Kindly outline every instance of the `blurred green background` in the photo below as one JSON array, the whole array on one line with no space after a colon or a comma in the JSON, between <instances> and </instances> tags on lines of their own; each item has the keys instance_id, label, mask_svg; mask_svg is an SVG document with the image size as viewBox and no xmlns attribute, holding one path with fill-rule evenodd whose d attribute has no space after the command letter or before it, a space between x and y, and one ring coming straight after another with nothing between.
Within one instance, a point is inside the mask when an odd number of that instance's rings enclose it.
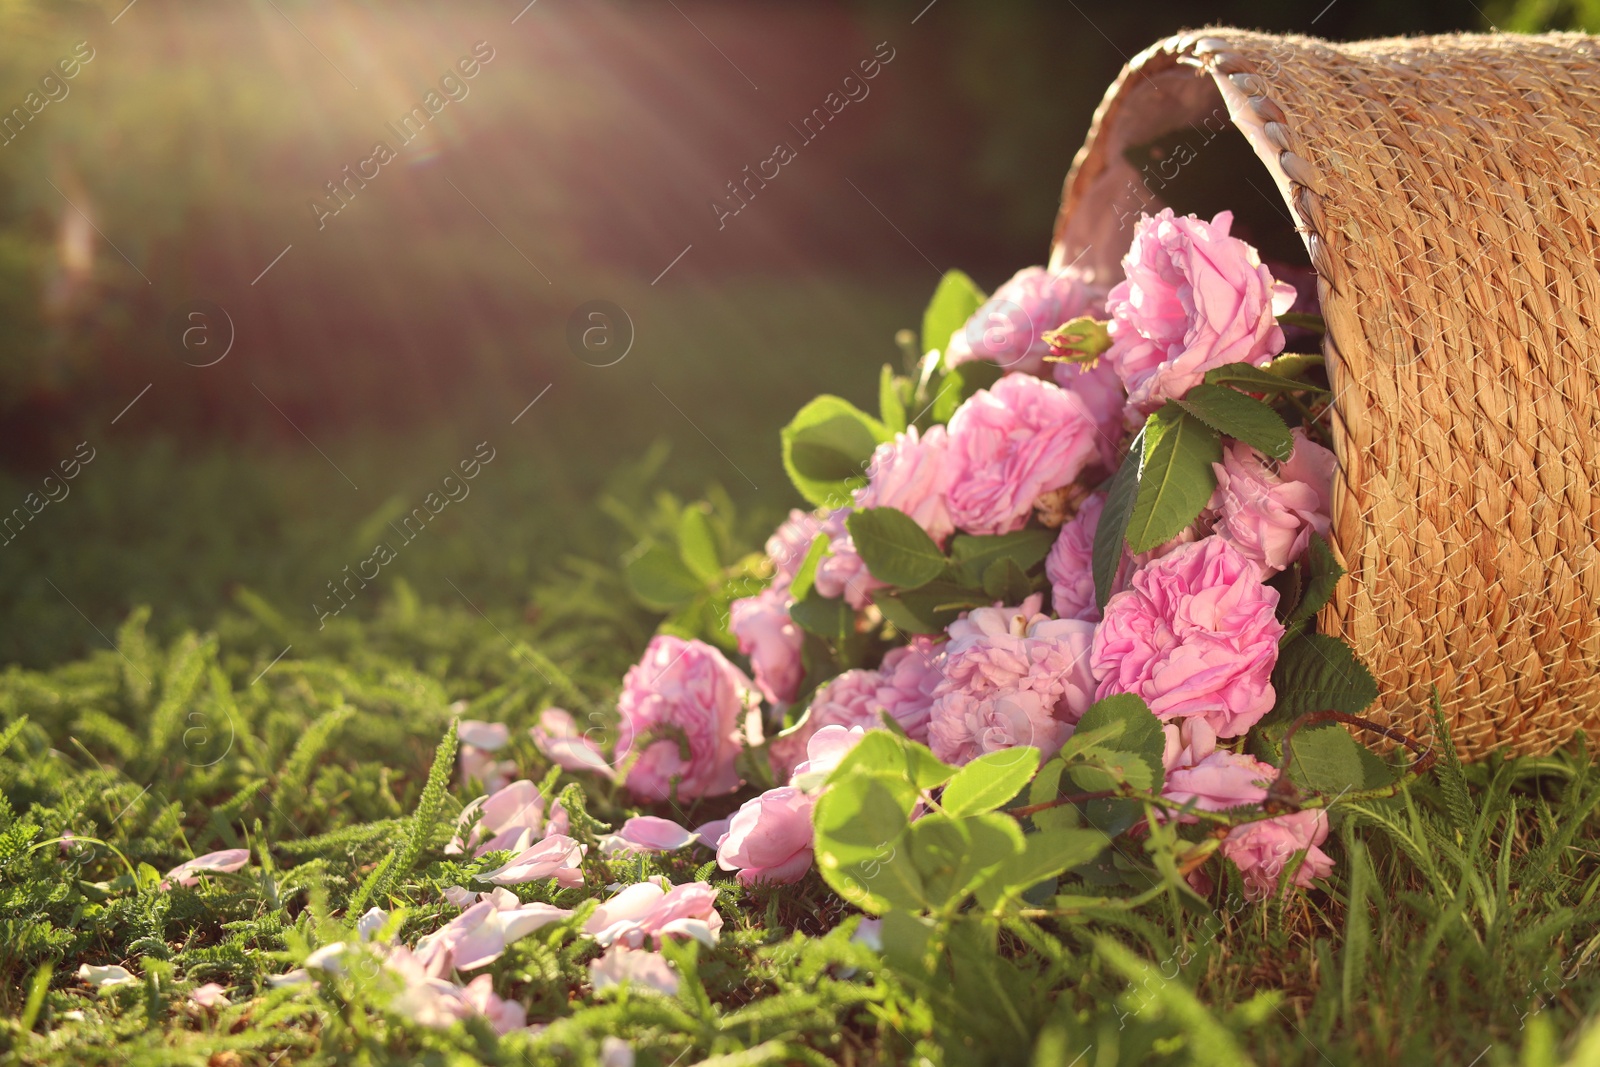
<instances>
[{"instance_id":1,"label":"blurred green background","mask_svg":"<svg viewBox=\"0 0 1600 1067\"><path fill-rule=\"evenodd\" d=\"M1600 0L1477 5L1467 0L1049 3L906 0L775 5L548 0L458 4L0 0L0 516L21 514L0 538L0 662L41 665L109 646L105 635L142 603L157 634L210 625L229 612L280 613L290 632L313 632L329 587L485 440L497 457L352 604L348 616L367 617L398 595L538 626L542 616L607 618L595 640L637 641L643 629L615 575L622 557L650 535L658 490L692 498L720 485L734 547L753 547L795 500L778 463L777 427L821 390L867 399L898 327L913 325L941 270L960 265L988 288L1044 256L1061 180L1103 92L1127 57L1169 32L1214 22L1343 38L1465 29L1600 25ZM609 300L614 349L632 337L625 359L612 365L568 341L577 308ZM808 142L796 128L874 52L883 62L866 89ZM797 149L775 179L728 196L782 141ZM83 442L95 457L69 482L45 481ZM436 111L404 145L389 126L417 106ZM393 159L333 194L383 140ZM488 59L466 80L456 66L475 49Z\"/></svg>"}]
</instances>

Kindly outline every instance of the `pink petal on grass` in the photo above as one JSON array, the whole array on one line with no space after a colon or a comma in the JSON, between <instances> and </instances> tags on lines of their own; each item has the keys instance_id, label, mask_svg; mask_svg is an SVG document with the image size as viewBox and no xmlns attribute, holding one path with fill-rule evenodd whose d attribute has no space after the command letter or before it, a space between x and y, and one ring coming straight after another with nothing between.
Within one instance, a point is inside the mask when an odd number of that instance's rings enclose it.
<instances>
[{"instance_id":1,"label":"pink petal on grass","mask_svg":"<svg viewBox=\"0 0 1600 1067\"><path fill-rule=\"evenodd\" d=\"M608 855L618 852L668 852L686 847L697 839L696 834L668 819L651 816L636 816L625 821L615 834L609 835L602 841L601 851Z\"/></svg>"},{"instance_id":2,"label":"pink petal on grass","mask_svg":"<svg viewBox=\"0 0 1600 1067\"><path fill-rule=\"evenodd\" d=\"M476 720L462 720L458 723L457 734L461 743L489 752L496 751L509 743L509 729L504 723L492 723Z\"/></svg>"},{"instance_id":3,"label":"pink petal on grass","mask_svg":"<svg viewBox=\"0 0 1600 1067\"><path fill-rule=\"evenodd\" d=\"M616 773L595 742L579 731L570 713L561 708L550 708L541 713L538 724L529 730L536 747L559 766L570 771L590 771L612 779Z\"/></svg>"},{"instance_id":4,"label":"pink petal on grass","mask_svg":"<svg viewBox=\"0 0 1600 1067\"><path fill-rule=\"evenodd\" d=\"M209 853L185 862L175 867L167 873L166 880L186 887L198 884L198 873L225 873L237 871L248 863L250 854L248 849L228 849Z\"/></svg>"}]
</instances>

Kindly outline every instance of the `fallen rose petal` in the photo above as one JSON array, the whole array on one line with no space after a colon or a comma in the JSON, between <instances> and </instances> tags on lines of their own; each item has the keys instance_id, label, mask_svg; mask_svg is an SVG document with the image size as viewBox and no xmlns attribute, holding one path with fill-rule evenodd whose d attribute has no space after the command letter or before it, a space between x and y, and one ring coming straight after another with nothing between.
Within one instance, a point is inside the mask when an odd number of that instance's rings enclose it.
<instances>
[{"instance_id":1,"label":"fallen rose petal","mask_svg":"<svg viewBox=\"0 0 1600 1067\"><path fill-rule=\"evenodd\" d=\"M178 865L167 873L165 880L183 886L195 886L198 882L198 873L229 873L241 869L248 863L250 854L248 849L228 849L205 854Z\"/></svg>"},{"instance_id":2,"label":"fallen rose petal","mask_svg":"<svg viewBox=\"0 0 1600 1067\"><path fill-rule=\"evenodd\" d=\"M731 817L716 820L700 825L694 831L698 843L714 850L718 847L723 837L727 834L731 821Z\"/></svg>"},{"instance_id":3,"label":"fallen rose petal","mask_svg":"<svg viewBox=\"0 0 1600 1067\"><path fill-rule=\"evenodd\" d=\"M191 1006L202 1009L209 1009L214 1007L225 1006L230 1003L223 987L216 983L206 983L192 990L188 998L188 1002Z\"/></svg>"},{"instance_id":4,"label":"fallen rose petal","mask_svg":"<svg viewBox=\"0 0 1600 1067\"><path fill-rule=\"evenodd\" d=\"M678 976L669 963L657 952L614 945L602 956L590 963L591 983L596 992L628 983L642 990L673 996L677 994L679 983Z\"/></svg>"},{"instance_id":5,"label":"fallen rose petal","mask_svg":"<svg viewBox=\"0 0 1600 1067\"><path fill-rule=\"evenodd\" d=\"M530 736L541 752L562 768L571 771L590 771L613 779L615 771L605 757L597 743L579 731L570 713L561 708L550 708L542 712L537 725L529 729Z\"/></svg>"},{"instance_id":6,"label":"fallen rose petal","mask_svg":"<svg viewBox=\"0 0 1600 1067\"><path fill-rule=\"evenodd\" d=\"M357 928L359 939L364 942L370 941L385 928L391 917L389 912L378 907L372 907L357 920Z\"/></svg>"},{"instance_id":7,"label":"fallen rose petal","mask_svg":"<svg viewBox=\"0 0 1600 1067\"><path fill-rule=\"evenodd\" d=\"M582 872L578 865L582 856L582 847L573 838L563 835L556 835L545 839L519 853L501 867L476 876L479 880L499 884L516 884L548 877L556 877L562 886L582 884Z\"/></svg>"},{"instance_id":8,"label":"fallen rose petal","mask_svg":"<svg viewBox=\"0 0 1600 1067\"><path fill-rule=\"evenodd\" d=\"M623 1039L615 1036L608 1036L603 1039L601 1044L600 1067L635 1067L635 1052L633 1046Z\"/></svg>"},{"instance_id":9,"label":"fallen rose petal","mask_svg":"<svg viewBox=\"0 0 1600 1067\"><path fill-rule=\"evenodd\" d=\"M490 752L496 751L509 743L509 729L504 723L492 723L476 720L462 720L458 723L457 734L460 743Z\"/></svg>"},{"instance_id":10,"label":"fallen rose petal","mask_svg":"<svg viewBox=\"0 0 1600 1067\"><path fill-rule=\"evenodd\" d=\"M668 852L686 847L697 839L695 833L670 820L652 816L636 816L625 821L615 834L609 835L601 842L602 854L610 855L620 851L639 852Z\"/></svg>"},{"instance_id":11,"label":"fallen rose petal","mask_svg":"<svg viewBox=\"0 0 1600 1067\"><path fill-rule=\"evenodd\" d=\"M139 980L121 965L110 965L98 966L82 964L77 972L76 976L97 989L135 983Z\"/></svg>"},{"instance_id":12,"label":"fallen rose petal","mask_svg":"<svg viewBox=\"0 0 1600 1067\"><path fill-rule=\"evenodd\" d=\"M464 910L477 901L477 894L470 890L460 886L447 887L443 892L445 899L453 905Z\"/></svg>"},{"instance_id":13,"label":"fallen rose petal","mask_svg":"<svg viewBox=\"0 0 1600 1067\"><path fill-rule=\"evenodd\" d=\"M342 973L345 969L340 959L348 950L347 945L341 940L318 948L305 958L304 967L311 970L321 970L335 974Z\"/></svg>"}]
</instances>

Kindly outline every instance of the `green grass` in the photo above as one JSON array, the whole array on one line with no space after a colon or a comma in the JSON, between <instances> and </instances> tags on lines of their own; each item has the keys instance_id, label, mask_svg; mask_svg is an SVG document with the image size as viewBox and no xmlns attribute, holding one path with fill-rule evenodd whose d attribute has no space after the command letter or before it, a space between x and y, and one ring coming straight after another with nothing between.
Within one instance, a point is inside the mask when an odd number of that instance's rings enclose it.
<instances>
[{"instance_id":1,"label":"green grass","mask_svg":"<svg viewBox=\"0 0 1600 1067\"><path fill-rule=\"evenodd\" d=\"M645 1064L760 1049L748 1062L796 1062L820 1055L845 1062L1064 1063L1089 1046L1084 1063L1433 1063L1550 1064L1569 1062L1577 1028L1600 1004L1592 956L1600 944L1592 813L1600 798L1600 772L1582 752L1445 769L1398 799L1350 810L1330 846L1340 864L1330 888L1277 904L1222 907L1231 886L1220 879L1210 912L1165 896L1135 912L1047 923L1026 941L1005 937L993 973L925 984L846 944L849 912L815 879L774 892L724 884L721 906L730 926L719 948L679 962L704 988L671 1004L647 998L600 1003L588 994L585 963L596 951L566 924L540 930L492 967L497 990L525 1002L544 1034L498 1042L476 1030L421 1031L386 1014L384 989L349 978L306 996L264 986L316 945L344 937L345 911L389 853L402 853L374 901L406 910L401 937L409 943L453 914L438 895L471 868L440 853L466 792L453 785L432 819L416 815L437 745L462 699L473 716L523 725L546 703L603 714L639 638L594 622L542 628L500 612L492 621L457 606L425 606L400 582L372 619L298 632L255 601L221 614L212 632L154 641L140 612L111 635L117 646L40 672L12 666L0 678L6 746L0 760L0 967L4 1046L15 1063L200 1063L227 1049L242 1063L586 1060L609 1032L635 1042ZM153 891L154 877L189 856L224 847L252 848L252 867L189 890ZM144 983L95 998L72 974L81 963L127 965ZM236 1005L211 1018L182 1007L186 990L208 980L230 987ZM592 777L581 783L589 815L610 824L635 808ZM580 909L596 890L532 887L522 895ZM706 872L683 859L633 870L685 880ZM548 767L524 738L514 751L523 773L539 781ZM725 797L686 810L692 821L723 814L736 802ZM67 833L105 843L64 852L55 840ZM591 865L591 886L620 875ZM266 669L288 638L295 650Z\"/></svg>"}]
</instances>

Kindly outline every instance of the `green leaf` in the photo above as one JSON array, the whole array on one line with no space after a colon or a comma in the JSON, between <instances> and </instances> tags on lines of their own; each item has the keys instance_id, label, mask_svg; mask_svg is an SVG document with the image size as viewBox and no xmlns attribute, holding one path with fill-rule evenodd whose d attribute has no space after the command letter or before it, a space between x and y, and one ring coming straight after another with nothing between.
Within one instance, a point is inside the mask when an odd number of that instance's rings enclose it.
<instances>
[{"instance_id":1,"label":"green leaf","mask_svg":"<svg viewBox=\"0 0 1600 1067\"><path fill-rule=\"evenodd\" d=\"M993 600L1008 604L1019 604L1035 591L1033 583L1014 560L1008 558L995 561L984 574L983 587L986 596Z\"/></svg>"},{"instance_id":2,"label":"green leaf","mask_svg":"<svg viewBox=\"0 0 1600 1067\"><path fill-rule=\"evenodd\" d=\"M1272 678L1277 700L1271 717L1275 721L1288 720L1305 713L1323 710L1335 710L1354 715L1362 712L1378 696L1378 687L1372 675L1346 643L1330 635L1304 634L1281 648Z\"/></svg>"},{"instance_id":3,"label":"green leaf","mask_svg":"<svg viewBox=\"0 0 1600 1067\"><path fill-rule=\"evenodd\" d=\"M1135 553L1146 552L1167 542L1190 525L1209 501L1217 484L1212 464L1221 461L1221 445L1217 433L1206 424L1170 402L1148 418L1143 433L1143 451L1137 495L1127 525L1127 545Z\"/></svg>"},{"instance_id":4,"label":"green leaf","mask_svg":"<svg viewBox=\"0 0 1600 1067\"><path fill-rule=\"evenodd\" d=\"M1028 801L1029 806L1051 802L1059 797L1061 781L1066 765L1060 757L1054 757L1044 763L1029 786ZM1064 804L1059 806L1038 811L1029 817L1035 826L1041 829L1070 828L1080 825L1079 811L1075 806Z\"/></svg>"},{"instance_id":5,"label":"green leaf","mask_svg":"<svg viewBox=\"0 0 1600 1067\"><path fill-rule=\"evenodd\" d=\"M909 516L895 508L881 507L852 512L846 519L846 525L857 552L874 578L901 589L913 589L926 584L944 572L948 562L933 539Z\"/></svg>"},{"instance_id":6,"label":"green leaf","mask_svg":"<svg viewBox=\"0 0 1600 1067\"><path fill-rule=\"evenodd\" d=\"M819 533L812 541L795 574L790 587L790 596L796 601L805 599L813 588L816 571L820 562L827 555L830 539L827 534Z\"/></svg>"},{"instance_id":7,"label":"green leaf","mask_svg":"<svg viewBox=\"0 0 1600 1067\"><path fill-rule=\"evenodd\" d=\"M1288 771L1292 782L1304 789L1333 796L1344 792L1379 788L1392 783L1392 774L1387 766L1369 749L1357 741L1341 726L1335 722L1302 729L1295 733L1290 745L1292 758Z\"/></svg>"},{"instance_id":8,"label":"green leaf","mask_svg":"<svg viewBox=\"0 0 1600 1067\"><path fill-rule=\"evenodd\" d=\"M901 384L903 380L897 377L891 365L884 364L880 373L879 386L879 396L880 418L886 429L893 433L903 432L907 426L906 408L901 396Z\"/></svg>"},{"instance_id":9,"label":"green leaf","mask_svg":"<svg viewBox=\"0 0 1600 1067\"><path fill-rule=\"evenodd\" d=\"M872 600L889 622L902 631L915 634L940 634L962 611L991 604L981 591L964 588L939 579L914 590L894 592L876 590L871 595Z\"/></svg>"},{"instance_id":10,"label":"green leaf","mask_svg":"<svg viewBox=\"0 0 1600 1067\"><path fill-rule=\"evenodd\" d=\"M678 553L661 544L654 544L626 564L625 575L631 591L645 605L656 610L666 611L688 602L704 590L706 584L689 570Z\"/></svg>"},{"instance_id":11,"label":"green leaf","mask_svg":"<svg viewBox=\"0 0 1600 1067\"><path fill-rule=\"evenodd\" d=\"M931 420L936 423L946 423L961 404L977 392L990 387L1003 376L1004 370L996 364L981 360L974 360L952 368L948 368L935 396L931 409Z\"/></svg>"},{"instance_id":12,"label":"green leaf","mask_svg":"<svg viewBox=\"0 0 1600 1067\"><path fill-rule=\"evenodd\" d=\"M956 534L950 543L950 555L964 584L977 587L982 583L985 574L991 565L1003 559L1011 560L1024 572L1034 567L1047 556L1057 537L1057 531L1048 529L1027 528L1010 533L997 535Z\"/></svg>"},{"instance_id":13,"label":"green leaf","mask_svg":"<svg viewBox=\"0 0 1600 1067\"><path fill-rule=\"evenodd\" d=\"M1192 387L1184 397L1175 401L1183 410L1224 435L1241 441L1260 452L1277 460L1288 459L1295 445L1288 426L1270 406L1239 391L1216 385L1199 384Z\"/></svg>"},{"instance_id":14,"label":"green leaf","mask_svg":"<svg viewBox=\"0 0 1600 1067\"><path fill-rule=\"evenodd\" d=\"M1122 781L1137 789L1159 789L1163 783L1165 738L1160 721L1136 694L1114 694L1098 701L1085 711L1076 728L1074 738L1080 734L1107 738L1084 744L1081 752L1073 753L1080 759L1094 761L1095 765L1068 762L1068 769L1073 782L1086 793L1115 789Z\"/></svg>"},{"instance_id":15,"label":"green leaf","mask_svg":"<svg viewBox=\"0 0 1600 1067\"><path fill-rule=\"evenodd\" d=\"M985 303L986 297L967 274L959 270L950 270L943 275L923 316L921 327L921 345L923 353L937 348L942 352L947 346L952 335L963 328L968 320Z\"/></svg>"},{"instance_id":16,"label":"green leaf","mask_svg":"<svg viewBox=\"0 0 1600 1067\"><path fill-rule=\"evenodd\" d=\"M865 470L875 447L892 436L886 427L839 397L823 394L805 405L781 432L783 463L795 486L808 501L817 506L837 507L849 503L851 490L865 483Z\"/></svg>"},{"instance_id":17,"label":"green leaf","mask_svg":"<svg viewBox=\"0 0 1600 1067\"><path fill-rule=\"evenodd\" d=\"M930 907L948 909L960 904L968 894L1008 860L1023 851L1024 839L1014 820L1002 814L984 813L960 819L934 813L924 816L912 825L908 838L915 864Z\"/></svg>"},{"instance_id":18,"label":"green leaf","mask_svg":"<svg viewBox=\"0 0 1600 1067\"><path fill-rule=\"evenodd\" d=\"M1123 559L1126 532L1139 489L1139 471L1145 431L1141 430L1133 440L1117 471L1108 484L1106 501L1095 534L1092 557L1097 606L1103 609L1110 597L1112 588Z\"/></svg>"},{"instance_id":19,"label":"green leaf","mask_svg":"<svg viewBox=\"0 0 1600 1067\"><path fill-rule=\"evenodd\" d=\"M940 801L942 809L951 816L971 815L995 810L1010 800L1027 785L1039 767L1042 753L1037 748L1022 746L987 753L962 767L946 786Z\"/></svg>"},{"instance_id":20,"label":"green leaf","mask_svg":"<svg viewBox=\"0 0 1600 1067\"><path fill-rule=\"evenodd\" d=\"M977 892L979 903L991 910L1002 897L1018 896L1035 885L1057 877L1069 870L1091 861L1109 844L1109 838L1099 830L1075 828L1042 829L1024 836L1022 850L1005 859Z\"/></svg>"},{"instance_id":21,"label":"green leaf","mask_svg":"<svg viewBox=\"0 0 1600 1067\"><path fill-rule=\"evenodd\" d=\"M856 612L841 598L823 598L814 589L807 597L792 604L789 611L791 619L804 630L825 640L841 657L857 643Z\"/></svg>"},{"instance_id":22,"label":"green leaf","mask_svg":"<svg viewBox=\"0 0 1600 1067\"><path fill-rule=\"evenodd\" d=\"M1310 576L1306 583L1300 599L1294 609L1284 621L1290 626L1310 619L1330 600L1339 579L1347 573L1336 559L1330 546L1320 535L1313 533L1307 554Z\"/></svg>"},{"instance_id":23,"label":"green leaf","mask_svg":"<svg viewBox=\"0 0 1600 1067\"><path fill-rule=\"evenodd\" d=\"M837 774L849 760L848 756L832 776L813 811L816 861L825 881L851 903L878 914L893 907L920 908L925 903L921 882L904 838L909 824L907 816L916 797L913 789L896 787L892 779L874 774Z\"/></svg>"},{"instance_id":24,"label":"green leaf","mask_svg":"<svg viewBox=\"0 0 1600 1067\"><path fill-rule=\"evenodd\" d=\"M1310 369L1323 366L1325 362L1324 356L1317 354L1283 353L1272 360L1265 368L1268 372L1281 377L1292 379L1298 378Z\"/></svg>"},{"instance_id":25,"label":"green leaf","mask_svg":"<svg viewBox=\"0 0 1600 1067\"><path fill-rule=\"evenodd\" d=\"M1321 333L1326 331L1326 325L1321 315L1313 313L1289 311L1277 316L1277 321L1284 326L1290 326L1308 329Z\"/></svg>"},{"instance_id":26,"label":"green leaf","mask_svg":"<svg viewBox=\"0 0 1600 1067\"><path fill-rule=\"evenodd\" d=\"M719 557L716 537L705 511L701 506L690 506L680 513L677 535L680 556L687 567L704 584L718 582L722 578L723 570Z\"/></svg>"},{"instance_id":27,"label":"green leaf","mask_svg":"<svg viewBox=\"0 0 1600 1067\"><path fill-rule=\"evenodd\" d=\"M1328 392L1319 387L1295 380L1292 377L1246 363L1235 363L1213 368L1204 375L1204 384L1220 386L1231 386L1254 393L1275 394L1290 392Z\"/></svg>"}]
</instances>

